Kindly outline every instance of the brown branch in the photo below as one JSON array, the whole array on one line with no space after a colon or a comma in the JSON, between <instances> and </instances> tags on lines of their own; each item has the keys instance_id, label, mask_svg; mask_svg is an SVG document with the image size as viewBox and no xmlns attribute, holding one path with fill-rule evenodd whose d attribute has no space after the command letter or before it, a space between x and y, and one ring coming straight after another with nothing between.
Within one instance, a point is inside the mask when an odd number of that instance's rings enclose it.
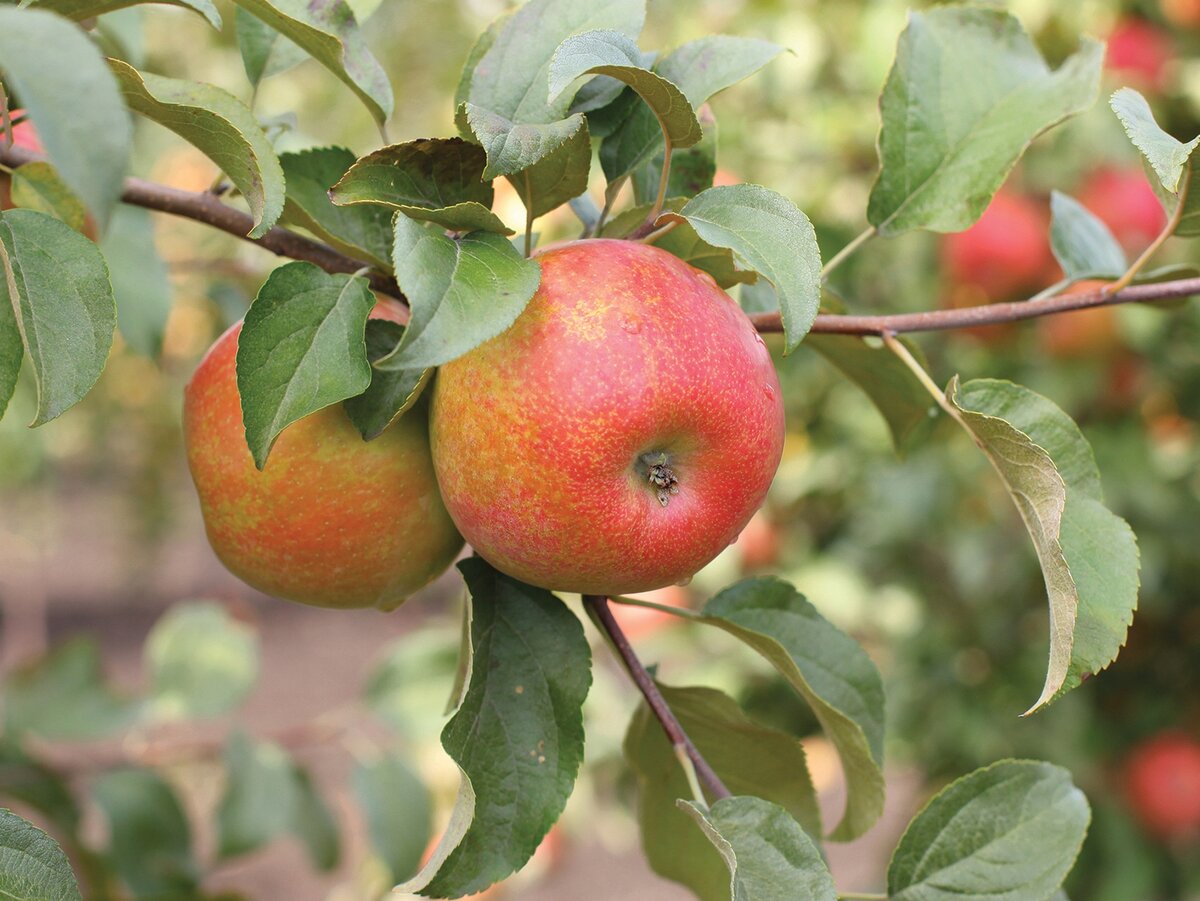
<instances>
[{"instance_id":1,"label":"brown branch","mask_svg":"<svg viewBox=\"0 0 1200 901\"><path fill-rule=\"evenodd\" d=\"M264 248L279 256L311 262L330 273L351 273L359 271L367 264L342 253L324 243L310 239L290 230L275 226L259 239L247 236L255 225L250 215L221 201L218 196L210 192L196 193L136 178L126 178L120 199L125 203L190 219L223 231ZM368 275L373 290L402 301L406 300L393 277L371 271ZM0 148L0 163L12 167L41 159L38 155L18 147Z\"/></svg>"},{"instance_id":2,"label":"brown branch","mask_svg":"<svg viewBox=\"0 0 1200 901\"><path fill-rule=\"evenodd\" d=\"M705 784L714 800L730 797L731 793L692 742L666 702L654 681L637 656L628 639L612 614L607 597L602 595L583 595L583 603L610 640L638 689L672 745L683 750L692 763L698 777Z\"/></svg>"},{"instance_id":3,"label":"brown branch","mask_svg":"<svg viewBox=\"0 0 1200 901\"><path fill-rule=\"evenodd\" d=\"M914 313L879 315L818 314L811 330L815 334L881 335L987 326L1108 305L1178 299L1200 294L1200 277L1128 287L1114 293L1103 287L1094 291L1029 300ZM247 237L254 223L248 214L228 205L210 192L196 193L128 177L121 198L126 203L198 221L246 240L283 257L309 261L332 273L351 273L362 269L366 264L329 246L281 227L274 227L260 239ZM404 302L404 297L393 277L373 271L368 276L375 291ZM0 148L0 163L13 168L41 157L19 147ZM770 333L783 331L779 313L753 314L751 319L759 332Z\"/></svg>"},{"instance_id":4,"label":"brown branch","mask_svg":"<svg viewBox=\"0 0 1200 901\"><path fill-rule=\"evenodd\" d=\"M1086 309L1128 303L1173 300L1200 294L1200 278L1190 278L1129 287L1113 293L1106 288L1045 298L905 314L869 315L818 314L811 330L813 334L877 335L942 330L993 325ZM783 332L779 313L751 314L751 319L758 331L766 333Z\"/></svg>"}]
</instances>

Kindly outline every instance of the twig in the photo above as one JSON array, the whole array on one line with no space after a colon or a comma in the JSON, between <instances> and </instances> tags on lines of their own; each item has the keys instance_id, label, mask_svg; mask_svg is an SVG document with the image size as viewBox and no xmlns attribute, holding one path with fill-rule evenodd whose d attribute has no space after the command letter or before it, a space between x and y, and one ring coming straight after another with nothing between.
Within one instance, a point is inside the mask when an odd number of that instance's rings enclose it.
<instances>
[{"instance_id":1,"label":"twig","mask_svg":"<svg viewBox=\"0 0 1200 901\"><path fill-rule=\"evenodd\" d=\"M1160 233L1121 277L1114 283L1108 286L1109 291L1115 293L1128 286L1136 275L1148 262L1174 232L1183 218L1192 175L1192 170L1190 166L1185 169L1182 183L1179 188L1177 205L1173 214Z\"/></svg>"},{"instance_id":2,"label":"twig","mask_svg":"<svg viewBox=\"0 0 1200 901\"><path fill-rule=\"evenodd\" d=\"M583 595L583 602L597 624L605 633L672 745L685 751L695 769L696 774L714 800L730 797L731 793L692 742L662 696L653 679L642 664L613 615L607 597L600 595Z\"/></svg>"}]
</instances>

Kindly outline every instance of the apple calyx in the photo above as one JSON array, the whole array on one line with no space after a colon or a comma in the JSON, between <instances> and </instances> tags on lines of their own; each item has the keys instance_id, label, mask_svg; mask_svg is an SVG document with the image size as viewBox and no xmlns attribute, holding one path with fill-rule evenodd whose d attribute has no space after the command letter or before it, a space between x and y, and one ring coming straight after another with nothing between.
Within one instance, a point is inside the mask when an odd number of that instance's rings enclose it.
<instances>
[{"instance_id":1,"label":"apple calyx","mask_svg":"<svg viewBox=\"0 0 1200 901\"><path fill-rule=\"evenodd\" d=\"M678 479L670 465L668 455L664 452L652 452L641 455L639 459L639 470L643 470L647 480L655 489L657 499L661 506L667 507L670 501L670 497L679 493Z\"/></svg>"}]
</instances>

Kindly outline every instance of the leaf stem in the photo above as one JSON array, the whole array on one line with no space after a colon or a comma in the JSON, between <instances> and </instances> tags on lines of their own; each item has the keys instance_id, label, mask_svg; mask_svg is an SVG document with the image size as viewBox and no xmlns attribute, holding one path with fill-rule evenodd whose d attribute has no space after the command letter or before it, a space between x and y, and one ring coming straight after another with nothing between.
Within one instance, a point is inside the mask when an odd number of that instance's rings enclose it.
<instances>
[{"instance_id":1,"label":"leaf stem","mask_svg":"<svg viewBox=\"0 0 1200 901\"><path fill-rule=\"evenodd\" d=\"M676 743L673 747L674 753L684 772L694 801L706 810L708 806L707 800L700 785L694 764L689 756L686 746Z\"/></svg>"},{"instance_id":2,"label":"leaf stem","mask_svg":"<svg viewBox=\"0 0 1200 901\"><path fill-rule=\"evenodd\" d=\"M681 220L673 219L671 221L641 237L636 239L642 243L647 244L652 244L660 238L664 236L678 226Z\"/></svg>"},{"instance_id":3,"label":"leaf stem","mask_svg":"<svg viewBox=\"0 0 1200 901\"><path fill-rule=\"evenodd\" d=\"M944 392L933 380L927 371L913 355L905 345L892 332L884 332L881 337L886 347L903 362L936 401L941 408L965 429L970 432L960 413L947 399Z\"/></svg>"},{"instance_id":4,"label":"leaf stem","mask_svg":"<svg viewBox=\"0 0 1200 901\"><path fill-rule=\"evenodd\" d=\"M1115 293L1127 287L1136 275L1149 261L1174 232L1182 220L1190 185L1192 174L1192 169L1190 164L1186 169L1178 194L1178 201L1175 211L1160 233L1129 268L1122 277L1108 286L1109 293Z\"/></svg>"},{"instance_id":5,"label":"leaf stem","mask_svg":"<svg viewBox=\"0 0 1200 901\"><path fill-rule=\"evenodd\" d=\"M665 202L671 165L673 148L671 142L667 136L664 127L664 139L665 143L664 158L656 199L647 221L652 224L657 219L663 208Z\"/></svg>"},{"instance_id":6,"label":"leaf stem","mask_svg":"<svg viewBox=\"0 0 1200 901\"><path fill-rule=\"evenodd\" d=\"M669 740L675 748L683 747L700 782L707 787L709 795L717 800L731 796L731 793L691 741L632 647L613 615L607 597L602 595L583 595L583 604L596 624L605 634Z\"/></svg>"},{"instance_id":7,"label":"leaf stem","mask_svg":"<svg viewBox=\"0 0 1200 901\"><path fill-rule=\"evenodd\" d=\"M856 237L833 256L823 267L820 274L822 280L828 277L830 273L838 267L865 243L877 234L875 227L870 226Z\"/></svg>"}]
</instances>

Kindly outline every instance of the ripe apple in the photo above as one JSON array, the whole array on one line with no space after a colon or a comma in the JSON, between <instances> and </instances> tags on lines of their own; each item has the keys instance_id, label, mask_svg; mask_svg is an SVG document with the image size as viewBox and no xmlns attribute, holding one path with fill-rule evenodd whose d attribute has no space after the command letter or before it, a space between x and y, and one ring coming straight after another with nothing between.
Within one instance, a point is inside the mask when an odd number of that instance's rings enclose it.
<instances>
[{"instance_id":1,"label":"ripe apple","mask_svg":"<svg viewBox=\"0 0 1200 901\"><path fill-rule=\"evenodd\" d=\"M1074 360L1086 358L1104 358L1112 355L1122 347L1118 325L1116 309L1110 305L1040 318L1037 322L1037 338L1041 349L1051 357L1064 360ZM1064 294L1086 293L1104 287L1105 281L1084 281L1071 286Z\"/></svg>"},{"instance_id":2,"label":"ripe apple","mask_svg":"<svg viewBox=\"0 0 1200 901\"><path fill-rule=\"evenodd\" d=\"M203 358L185 391L184 433L188 462L198 492L207 534L217 556L239 578L268 594L317 606L337 608L377 607L390 610L446 569L464 544L440 500L430 455L427 416L422 405L408 412L373 441L365 442L337 403L289 425L279 437L262 472L256 469L246 444L235 367L239 322L222 335ZM389 315L377 307L376 315Z\"/></svg>"},{"instance_id":3,"label":"ripe apple","mask_svg":"<svg viewBox=\"0 0 1200 901\"><path fill-rule=\"evenodd\" d=\"M941 253L944 271L952 286L971 286L991 301L1007 300L1026 292L1040 288L1051 282L1055 263L1050 247L1048 233L1049 215L1045 206L1029 197L1010 190L1001 190L994 198L978 221L965 231L945 235L942 240Z\"/></svg>"},{"instance_id":4,"label":"ripe apple","mask_svg":"<svg viewBox=\"0 0 1200 901\"><path fill-rule=\"evenodd\" d=\"M1175 56L1174 44L1169 34L1144 19L1126 15L1117 21L1107 40L1106 67L1120 78L1128 81L1134 86L1147 93L1159 93L1170 87L1170 66Z\"/></svg>"},{"instance_id":5,"label":"ripe apple","mask_svg":"<svg viewBox=\"0 0 1200 901\"><path fill-rule=\"evenodd\" d=\"M1174 24L1186 28L1200 28L1200 0L1161 0L1160 7L1165 18Z\"/></svg>"},{"instance_id":6,"label":"ripe apple","mask_svg":"<svg viewBox=\"0 0 1200 901\"><path fill-rule=\"evenodd\" d=\"M1103 222L1127 251L1139 251L1147 246L1162 230L1166 224L1166 212L1141 168L1122 169L1104 166L1094 170L1080 185L1078 196L1080 202Z\"/></svg>"},{"instance_id":7,"label":"ripe apple","mask_svg":"<svg viewBox=\"0 0 1200 901\"><path fill-rule=\"evenodd\" d=\"M496 568L536 586L590 594L631 594L685 581L733 540L763 500L781 456L785 428L779 383L766 347L739 306L708 277L662 249L626 240L588 240L569 243L541 253L542 285L511 329L440 369L434 389L431 429L435 466L447 508L469 543Z\"/></svg>"},{"instance_id":8,"label":"ripe apple","mask_svg":"<svg viewBox=\"0 0 1200 901\"><path fill-rule=\"evenodd\" d=\"M1171 838L1195 834L1200 827L1200 742L1185 734L1177 732L1164 732L1136 747L1124 764L1125 789L1132 811L1148 830L1163 838Z\"/></svg>"}]
</instances>

